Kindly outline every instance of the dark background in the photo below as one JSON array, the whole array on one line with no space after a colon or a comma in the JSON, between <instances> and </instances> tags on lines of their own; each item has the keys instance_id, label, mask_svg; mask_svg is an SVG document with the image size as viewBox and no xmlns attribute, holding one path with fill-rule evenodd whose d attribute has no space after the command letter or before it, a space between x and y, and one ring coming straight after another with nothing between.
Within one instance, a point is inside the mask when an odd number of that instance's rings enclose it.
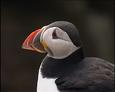
<instances>
[{"instance_id":1,"label":"dark background","mask_svg":"<svg viewBox=\"0 0 115 92\"><path fill-rule=\"evenodd\" d=\"M38 72L39 65L45 55L43 55L39 53L25 50L22 49L21 46L24 40L30 33L36 29L55 21L59 20L63 20L71 22L76 25L80 33L84 46L84 52L86 56L93 56L102 58L110 62L114 62L113 48L114 50L113 42L114 44L113 36L114 38L113 31L113 0L59 0L47 0L29 1L14 0L16 1L8 0L2 0L1 9L1 50L2 56L1 54L2 59L1 64L1 76L2 92L36 92L36 88Z\"/></svg>"}]
</instances>

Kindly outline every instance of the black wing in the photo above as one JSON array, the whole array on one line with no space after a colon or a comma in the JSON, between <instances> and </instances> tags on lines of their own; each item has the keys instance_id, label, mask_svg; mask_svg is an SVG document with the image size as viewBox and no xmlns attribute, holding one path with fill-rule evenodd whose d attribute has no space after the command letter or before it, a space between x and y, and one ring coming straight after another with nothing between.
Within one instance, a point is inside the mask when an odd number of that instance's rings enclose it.
<instances>
[{"instance_id":1,"label":"black wing","mask_svg":"<svg viewBox=\"0 0 115 92\"><path fill-rule=\"evenodd\" d=\"M96 58L87 58L83 60L76 68L76 70L74 70L69 74L65 76L58 78L55 82L57 86L60 91L61 92L114 92L114 65L110 63L104 61L104 60Z\"/></svg>"}]
</instances>

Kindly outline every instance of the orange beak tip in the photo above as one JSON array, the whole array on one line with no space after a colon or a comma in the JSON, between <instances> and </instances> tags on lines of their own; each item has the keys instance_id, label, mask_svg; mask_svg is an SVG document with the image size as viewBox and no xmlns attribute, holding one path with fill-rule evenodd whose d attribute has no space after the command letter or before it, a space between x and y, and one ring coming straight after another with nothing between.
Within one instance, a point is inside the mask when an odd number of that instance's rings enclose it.
<instances>
[{"instance_id":1,"label":"orange beak tip","mask_svg":"<svg viewBox=\"0 0 115 92\"><path fill-rule=\"evenodd\" d=\"M23 44L21 48L23 49L30 50L34 50L34 49L27 47L26 48Z\"/></svg>"},{"instance_id":2,"label":"orange beak tip","mask_svg":"<svg viewBox=\"0 0 115 92\"><path fill-rule=\"evenodd\" d=\"M23 45L20 47L23 49L28 49Z\"/></svg>"}]
</instances>

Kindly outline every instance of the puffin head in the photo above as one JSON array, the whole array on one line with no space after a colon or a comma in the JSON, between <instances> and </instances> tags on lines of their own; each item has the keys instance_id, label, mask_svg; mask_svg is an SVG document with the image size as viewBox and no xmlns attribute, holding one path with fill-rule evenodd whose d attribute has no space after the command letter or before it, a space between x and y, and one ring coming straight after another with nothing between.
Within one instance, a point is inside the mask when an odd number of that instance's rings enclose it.
<instances>
[{"instance_id":1,"label":"puffin head","mask_svg":"<svg viewBox=\"0 0 115 92\"><path fill-rule=\"evenodd\" d=\"M79 33L77 29L72 23L65 21L57 21L55 22L54 22L48 25L44 26L40 29L36 30L29 35L25 40L23 43L22 48L35 51L42 53L47 53L48 56L56 59L63 59L67 57L77 50L81 47L81 41L79 35Z\"/></svg>"}]
</instances>

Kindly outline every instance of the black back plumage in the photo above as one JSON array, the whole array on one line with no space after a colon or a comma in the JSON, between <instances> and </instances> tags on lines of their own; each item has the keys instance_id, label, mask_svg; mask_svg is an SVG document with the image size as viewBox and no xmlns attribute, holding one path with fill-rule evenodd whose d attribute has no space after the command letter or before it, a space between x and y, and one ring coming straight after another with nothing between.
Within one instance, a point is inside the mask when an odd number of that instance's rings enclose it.
<instances>
[{"instance_id":1,"label":"black back plumage","mask_svg":"<svg viewBox=\"0 0 115 92\"><path fill-rule=\"evenodd\" d=\"M88 58L84 58L80 63L75 66L77 68L74 68L73 72L71 72L68 76L64 76L57 79L56 82L57 86L60 90L60 92L88 92L114 92L114 65L110 63L109 63L106 61L98 58L90 57L86 57Z\"/></svg>"}]
</instances>

